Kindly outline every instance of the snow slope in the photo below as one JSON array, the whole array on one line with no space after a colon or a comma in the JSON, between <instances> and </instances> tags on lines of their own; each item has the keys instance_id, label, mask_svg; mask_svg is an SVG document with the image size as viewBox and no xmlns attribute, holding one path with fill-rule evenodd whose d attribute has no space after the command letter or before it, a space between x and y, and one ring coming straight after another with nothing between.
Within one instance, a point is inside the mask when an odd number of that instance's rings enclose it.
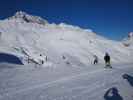
<instances>
[{"instance_id":1,"label":"snow slope","mask_svg":"<svg viewBox=\"0 0 133 100\"><path fill-rule=\"evenodd\" d=\"M49 68L49 67L42 68L42 67L35 68L32 66L20 66L16 65L0 64L0 81L1 79L0 86L0 100L109 100L111 99L104 99L104 95L106 94L108 90L114 87L118 90L118 94L124 99L121 100L133 100L133 74L132 70L133 70L132 64L126 64L118 65L120 64L113 65L114 69L103 69L104 65L100 65L100 64L96 66L93 65L89 66L83 66L78 67L73 65L74 66L58 66ZM129 78L129 80L124 79L122 75L127 74L132 78ZM113 99L119 97L117 96L119 95L115 96L111 100L119 100L117 99ZM111 90L108 95L113 95L115 94L111 94Z\"/></svg>"},{"instance_id":2,"label":"snow slope","mask_svg":"<svg viewBox=\"0 0 133 100\"><path fill-rule=\"evenodd\" d=\"M68 63L76 63L77 62L85 64L85 65L92 64L94 54L98 56L101 64L102 62L103 64L103 57L106 51L107 52L111 55L111 60L113 63L126 62L130 62L133 60L133 56L132 49L130 48L125 47L121 42L110 40L107 39L98 35L91 30L89 29L83 29L79 27L65 24L63 23L56 25L58 24L50 24L45 20L39 17L30 15L24 12L17 12L14 16L4 20L0 21L0 52L10 53L20 57L20 58L24 64L27 64L27 60L29 57L32 62L40 63L40 61L45 59L45 61L47 56L47 58L51 64L64 63L64 61ZM40 54L44 56L40 58ZM61 59L64 57L65 55L65 59ZM73 59L74 57L74 61L72 61Z\"/></svg>"}]
</instances>

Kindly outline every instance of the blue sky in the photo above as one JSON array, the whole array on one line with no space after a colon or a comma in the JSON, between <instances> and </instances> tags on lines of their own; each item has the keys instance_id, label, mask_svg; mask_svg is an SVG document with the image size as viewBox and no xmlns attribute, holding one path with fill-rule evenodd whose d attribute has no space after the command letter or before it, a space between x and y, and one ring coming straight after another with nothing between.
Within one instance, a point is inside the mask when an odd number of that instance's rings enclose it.
<instances>
[{"instance_id":1,"label":"blue sky","mask_svg":"<svg viewBox=\"0 0 133 100\"><path fill-rule=\"evenodd\" d=\"M127 33L133 31L133 0L0 0L0 10L1 14L0 15L0 19L3 19L13 15L16 11L20 11L21 10L31 14L40 16L46 19L51 23L53 22L57 23L64 22L68 24L70 24L82 27L83 28L89 28L93 30L95 32L99 34L108 38L116 40L120 40L124 37L127 36Z\"/></svg>"}]
</instances>

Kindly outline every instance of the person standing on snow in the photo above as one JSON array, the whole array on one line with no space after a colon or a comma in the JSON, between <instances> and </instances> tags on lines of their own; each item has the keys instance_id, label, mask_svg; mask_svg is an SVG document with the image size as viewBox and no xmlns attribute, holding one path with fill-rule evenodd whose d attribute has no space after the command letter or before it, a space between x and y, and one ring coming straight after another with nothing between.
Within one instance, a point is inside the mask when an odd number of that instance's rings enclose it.
<instances>
[{"instance_id":1,"label":"person standing on snow","mask_svg":"<svg viewBox=\"0 0 133 100\"><path fill-rule=\"evenodd\" d=\"M110 55L107 53L106 52L104 58L105 64L106 66L110 66L111 68L110 61Z\"/></svg>"},{"instance_id":2,"label":"person standing on snow","mask_svg":"<svg viewBox=\"0 0 133 100\"><path fill-rule=\"evenodd\" d=\"M94 57L94 61L93 64L97 64L98 62L98 58L95 54L93 57Z\"/></svg>"}]
</instances>

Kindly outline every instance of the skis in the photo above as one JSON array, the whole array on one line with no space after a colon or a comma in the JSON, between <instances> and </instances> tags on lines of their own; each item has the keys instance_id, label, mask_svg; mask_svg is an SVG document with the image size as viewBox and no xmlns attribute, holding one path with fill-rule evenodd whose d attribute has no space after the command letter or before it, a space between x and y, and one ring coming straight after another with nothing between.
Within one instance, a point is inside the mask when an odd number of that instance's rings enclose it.
<instances>
[{"instance_id":1,"label":"skis","mask_svg":"<svg viewBox=\"0 0 133 100\"><path fill-rule=\"evenodd\" d=\"M107 65L103 68L111 68L112 70L112 66L111 65Z\"/></svg>"}]
</instances>

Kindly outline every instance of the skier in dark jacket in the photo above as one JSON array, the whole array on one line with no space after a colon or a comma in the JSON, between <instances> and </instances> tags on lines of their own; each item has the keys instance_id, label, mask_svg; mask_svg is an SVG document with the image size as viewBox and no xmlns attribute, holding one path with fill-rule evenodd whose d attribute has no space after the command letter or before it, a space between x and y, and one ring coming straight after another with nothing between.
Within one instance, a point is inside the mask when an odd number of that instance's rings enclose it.
<instances>
[{"instance_id":1,"label":"skier in dark jacket","mask_svg":"<svg viewBox=\"0 0 133 100\"><path fill-rule=\"evenodd\" d=\"M105 65L107 66L111 66L110 63L110 56L107 52L104 57Z\"/></svg>"}]
</instances>

